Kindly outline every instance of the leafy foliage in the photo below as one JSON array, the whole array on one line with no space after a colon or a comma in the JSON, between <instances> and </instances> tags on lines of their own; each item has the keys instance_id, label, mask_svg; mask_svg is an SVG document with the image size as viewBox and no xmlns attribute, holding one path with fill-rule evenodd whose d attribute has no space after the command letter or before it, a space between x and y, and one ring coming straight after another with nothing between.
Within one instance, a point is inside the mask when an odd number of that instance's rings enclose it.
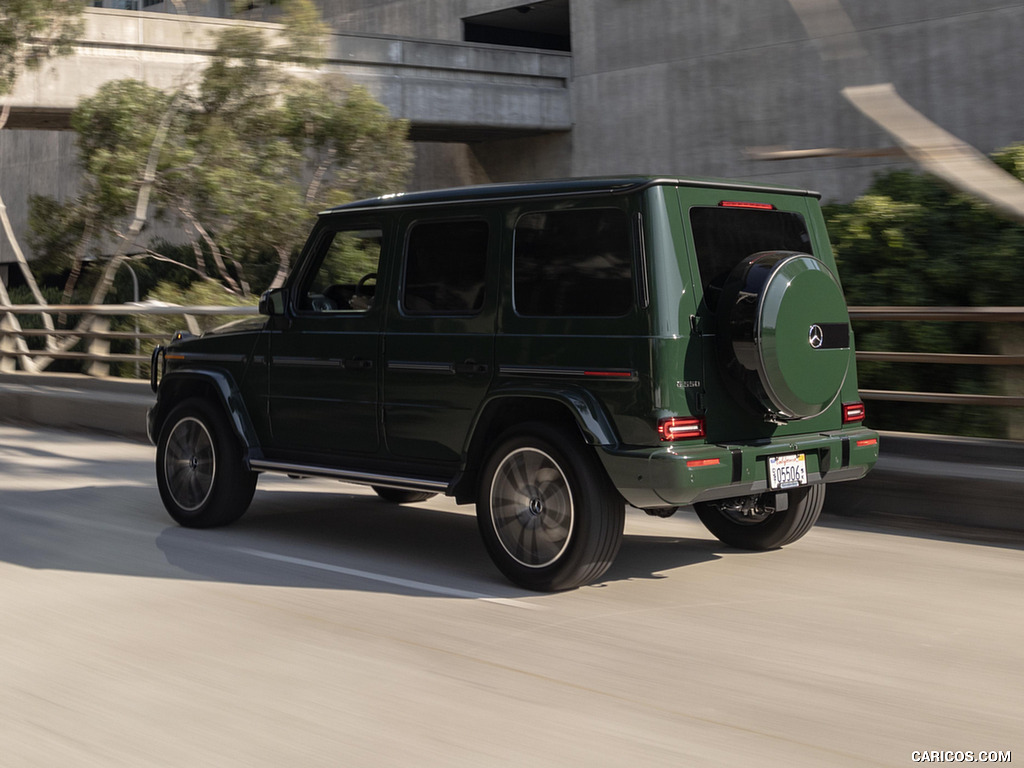
<instances>
[{"instance_id":1,"label":"leafy foliage","mask_svg":"<svg viewBox=\"0 0 1024 768\"><path fill-rule=\"evenodd\" d=\"M214 280L243 299L283 279L318 210L347 201L403 188L412 163L406 123L395 119L363 89L332 78L291 75L278 62L293 59L297 45L310 53L310 40L324 31L307 0L290 0L284 6L289 24L276 49L259 29L236 27L223 31L211 62L192 89L169 94L132 79L106 83L93 97L83 100L73 115L73 126L79 135L84 193L65 207L38 197L32 201L34 227L33 246L51 269L75 271L66 254L79 260L89 249L81 242L69 249L77 234L95 247L130 237L129 224L135 220L137 201L147 163L156 158L151 204L156 214L179 224L192 242L180 262L197 278ZM157 128L167 126L165 137Z\"/></svg>"},{"instance_id":2,"label":"leafy foliage","mask_svg":"<svg viewBox=\"0 0 1024 768\"><path fill-rule=\"evenodd\" d=\"M877 179L865 195L848 204L827 206L825 211L848 302L852 306L958 306L1021 305L1020 291L1024 281L1024 224L1004 217L975 199L953 190L933 176L900 170ZM858 350L970 353L998 353L998 330L982 323L861 322L856 324ZM989 394L1001 392L1001 370L977 366L883 363L869 362L858 365L862 388ZM869 410L872 426L889 429L1003 437L1003 415L993 409L873 402ZM1019 178L1024 178L1024 145L1015 145L995 154L994 161Z\"/></svg>"},{"instance_id":3,"label":"leafy foliage","mask_svg":"<svg viewBox=\"0 0 1024 768\"><path fill-rule=\"evenodd\" d=\"M0 95L8 93L12 90L18 74L24 68L37 68L47 57L66 51L81 29L81 12L85 4L82 0L3 0L0 4Z\"/></svg>"},{"instance_id":4,"label":"leafy foliage","mask_svg":"<svg viewBox=\"0 0 1024 768\"><path fill-rule=\"evenodd\" d=\"M196 282L184 289L173 281L166 281L158 284L148 295L148 300L184 306L255 306L255 300L247 300L231 293L215 282L205 281ZM138 318L139 329L145 333L158 333L169 339L177 331L186 329L186 323L180 315L145 315ZM238 317L227 315L195 316L194 320L199 330L205 332L227 323L240 321ZM150 356L158 341L146 340L141 345L141 353ZM149 375L149 363L143 363L141 372L144 377Z\"/></svg>"}]
</instances>

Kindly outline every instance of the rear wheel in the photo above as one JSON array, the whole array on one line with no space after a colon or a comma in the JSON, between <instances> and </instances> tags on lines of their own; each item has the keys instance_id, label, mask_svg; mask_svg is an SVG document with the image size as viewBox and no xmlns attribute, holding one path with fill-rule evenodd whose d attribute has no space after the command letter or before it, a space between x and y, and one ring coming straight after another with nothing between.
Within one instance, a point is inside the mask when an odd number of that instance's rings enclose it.
<instances>
[{"instance_id":1,"label":"rear wheel","mask_svg":"<svg viewBox=\"0 0 1024 768\"><path fill-rule=\"evenodd\" d=\"M489 458L482 473L477 505L478 524L487 550L502 573L513 582L528 589L551 591L570 589L595 581L608 569L620 547L624 524L624 503L589 447L546 424L534 423L506 432Z\"/></svg>"},{"instance_id":2,"label":"rear wheel","mask_svg":"<svg viewBox=\"0 0 1024 768\"><path fill-rule=\"evenodd\" d=\"M175 407L168 416L158 438L156 466L158 487L163 502L170 516L182 526L204 528L226 525L236 520L247 510L255 490L257 474L248 470L243 462L241 445L220 408L199 397L184 401Z\"/></svg>"},{"instance_id":3,"label":"rear wheel","mask_svg":"<svg viewBox=\"0 0 1024 768\"><path fill-rule=\"evenodd\" d=\"M696 503L694 508L705 527L722 542L738 548L754 550L774 549L790 544L805 535L817 521L823 506L825 495L825 484L818 484L781 493L767 493L751 496Z\"/></svg>"},{"instance_id":4,"label":"rear wheel","mask_svg":"<svg viewBox=\"0 0 1024 768\"><path fill-rule=\"evenodd\" d=\"M371 486L373 491L382 499L389 502L398 504L415 503L427 500L434 497L436 493L393 488L381 486Z\"/></svg>"}]
</instances>

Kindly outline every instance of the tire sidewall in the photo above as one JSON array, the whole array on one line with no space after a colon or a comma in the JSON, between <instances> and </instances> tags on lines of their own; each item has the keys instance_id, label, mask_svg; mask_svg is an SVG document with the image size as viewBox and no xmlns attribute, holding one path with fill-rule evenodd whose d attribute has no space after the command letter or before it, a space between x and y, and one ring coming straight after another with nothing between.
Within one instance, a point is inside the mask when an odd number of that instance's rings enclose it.
<instances>
[{"instance_id":1,"label":"tire sidewall","mask_svg":"<svg viewBox=\"0 0 1024 768\"><path fill-rule=\"evenodd\" d=\"M182 526L203 528L225 525L241 516L251 500L255 487L255 475L243 465L240 444L221 410L204 399L192 398L177 405L170 412L161 429L157 444L156 469L158 489L165 507L172 518ZM199 422L210 436L214 458L214 471L210 489L203 503L194 509L182 508L168 486L165 463L168 442L176 427L190 418Z\"/></svg>"}]
</instances>

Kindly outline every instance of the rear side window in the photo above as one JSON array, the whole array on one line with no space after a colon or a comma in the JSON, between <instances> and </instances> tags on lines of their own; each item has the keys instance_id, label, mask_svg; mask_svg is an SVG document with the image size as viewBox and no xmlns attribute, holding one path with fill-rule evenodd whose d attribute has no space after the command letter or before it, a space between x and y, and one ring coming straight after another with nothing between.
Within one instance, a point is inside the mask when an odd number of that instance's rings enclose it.
<instances>
[{"instance_id":1,"label":"rear side window","mask_svg":"<svg viewBox=\"0 0 1024 768\"><path fill-rule=\"evenodd\" d=\"M478 313L483 308L489 231L488 223L478 220L454 221L428 222L415 224L409 234L406 254L405 279L402 294L402 308L409 315L423 314L465 315Z\"/></svg>"},{"instance_id":2,"label":"rear side window","mask_svg":"<svg viewBox=\"0 0 1024 768\"><path fill-rule=\"evenodd\" d=\"M689 211L698 265L704 290L705 302L713 309L724 284L733 268L745 258L760 251L787 250L812 254L810 240L804 220L800 214L791 212L710 207L695 207Z\"/></svg>"},{"instance_id":3,"label":"rear side window","mask_svg":"<svg viewBox=\"0 0 1024 768\"><path fill-rule=\"evenodd\" d=\"M628 214L619 209L603 208L528 213L519 219L515 228L514 253L514 307L519 316L535 316L618 317L627 314L633 306L633 264Z\"/></svg>"}]
</instances>

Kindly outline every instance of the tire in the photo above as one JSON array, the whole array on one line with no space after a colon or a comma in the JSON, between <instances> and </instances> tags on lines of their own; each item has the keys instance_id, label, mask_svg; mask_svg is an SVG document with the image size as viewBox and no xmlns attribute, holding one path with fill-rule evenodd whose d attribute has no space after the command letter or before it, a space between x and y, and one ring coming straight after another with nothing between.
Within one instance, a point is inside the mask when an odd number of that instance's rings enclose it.
<instances>
[{"instance_id":1,"label":"tire","mask_svg":"<svg viewBox=\"0 0 1024 768\"><path fill-rule=\"evenodd\" d=\"M695 503L694 508L705 527L722 542L738 548L752 550L766 550L775 549L792 543L804 536L815 524L821 512L825 497L825 484L818 484L788 491L788 506L785 510L771 511L777 494L767 493L756 496Z\"/></svg>"},{"instance_id":2,"label":"tire","mask_svg":"<svg viewBox=\"0 0 1024 768\"><path fill-rule=\"evenodd\" d=\"M436 493L393 488L380 486L371 486L373 491L382 499L389 502L399 504L415 503L427 500L437 495Z\"/></svg>"},{"instance_id":3,"label":"tire","mask_svg":"<svg viewBox=\"0 0 1024 768\"><path fill-rule=\"evenodd\" d=\"M157 443L156 472L160 496L170 516L183 527L206 528L228 525L242 516L249 506L255 490L257 474L248 470L243 463L241 444L220 408L201 398L191 398L174 407L165 421Z\"/></svg>"},{"instance_id":4,"label":"tire","mask_svg":"<svg viewBox=\"0 0 1024 768\"><path fill-rule=\"evenodd\" d=\"M512 583L536 591L555 591L571 589L597 580L609 567L617 554L623 536L625 504L589 446L544 423L528 423L505 433L490 454L481 475L477 507L477 521L485 545L496 566Z\"/></svg>"}]
</instances>

